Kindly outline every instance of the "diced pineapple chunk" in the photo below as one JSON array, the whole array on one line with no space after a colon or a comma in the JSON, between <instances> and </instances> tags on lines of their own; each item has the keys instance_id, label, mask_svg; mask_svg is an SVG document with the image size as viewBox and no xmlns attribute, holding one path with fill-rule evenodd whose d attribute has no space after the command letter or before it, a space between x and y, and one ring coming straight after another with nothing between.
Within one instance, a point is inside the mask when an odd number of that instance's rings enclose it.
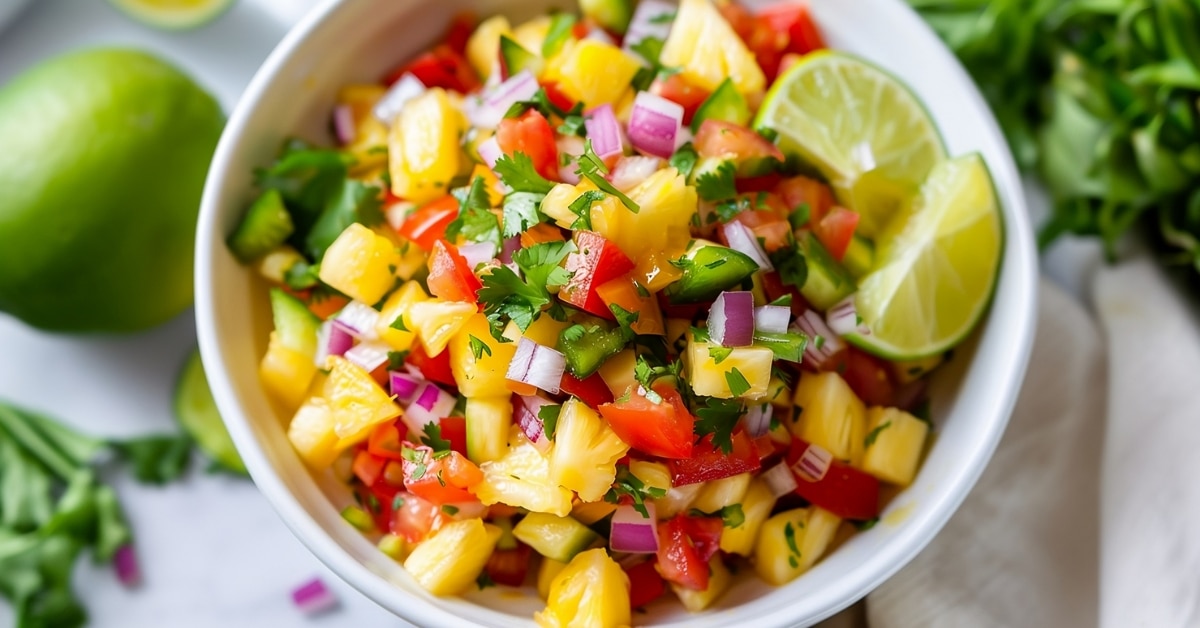
<instances>
[{"instance_id":1,"label":"diced pineapple chunk","mask_svg":"<svg viewBox=\"0 0 1200 628\"><path fill-rule=\"evenodd\" d=\"M408 101L393 124L389 137L389 170L392 182L392 192L399 197L422 205L446 193L448 186L468 161L460 145L460 135L466 130L466 122L460 110L454 106L444 89L434 87Z\"/></svg>"},{"instance_id":2,"label":"diced pineapple chunk","mask_svg":"<svg viewBox=\"0 0 1200 628\"><path fill-rule=\"evenodd\" d=\"M727 78L731 79L736 89L752 103L756 103L764 90L766 82L765 76L752 53L710 0L682 0L669 35L660 54L660 62L666 67L681 67L683 77L696 86L712 92Z\"/></svg>"},{"instance_id":3,"label":"diced pineapple chunk","mask_svg":"<svg viewBox=\"0 0 1200 628\"><path fill-rule=\"evenodd\" d=\"M638 61L615 46L601 41L586 39L576 43L563 53L567 55L557 67L556 75L561 89L572 100L582 102L587 109L605 104L613 104L619 101L630 88L631 80L641 66Z\"/></svg>"},{"instance_id":4,"label":"diced pineapple chunk","mask_svg":"<svg viewBox=\"0 0 1200 628\"><path fill-rule=\"evenodd\" d=\"M768 385L768 392L763 401L770 403L778 408L793 408L793 394L791 390L783 379L779 377L772 377Z\"/></svg>"},{"instance_id":5,"label":"diced pineapple chunk","mask_svg":"<svg viewBox=\"0 0 1200 628\"><path fill-rule=\"evenodd\" d=\"M685 251L691 238L691 224L697 208L697 192L676 169L669 167L655 172L629 191L628 196L641 207L637 213L631 212L621 203L595 203L590 211L593 229L606 237L632 259L638 259L650 253L659 253L675 259Z\"/></svg>"},{"instance_id":6,"label":"diced pineapple chunk","mask_svg":"<svg viewBox=\"0 0 1200 628\"><path fill-rule=\"evenodd\" d=\"M614 628L631 625L630 583L627 575L604 549L598 548L579 553L553 579L547 597L547 608L534 616L539 626L557 628L575 627L602 628Z\"/></svg>"},{"instance_id":7,"label":"diced pineapple chunk","mask_svg":"<svg viewBox=\"0 0 1200 628\"><path fill-rule=\"evenodd\" d=\"M554 220L559 227L568 228L579 218L568 208L583 192L575 186L567 183L558 183L547 193L539 206L539 210Z\"/></svg>"},{"instance_id":8,"label":"diced pineapple chunk","mask_svg":"<svg viewBox=\"0 0 1200 628\"><path fill-rule=\"evenodd\" d=\"M743 522L735 527L727 527L723 530L720 541L720 548L723 552L748 556L752 553L760 529L770 513L776 500L765 482L755 478L750 484L741 502L741 508L743 515Z\"/></svg>"},{"instance_id":9,"label":"diced pineapple chunk","mask_svg":"<svg viewBox=\"0 0 1200 628\"><path fill-rule=\"evenodd\" d=\"M703 482L671 487L664 497L653 499L659 519L667 519L688 510L693 501L703 487Z\"/></svg>"},{"instance_id":10,"label":"diced pineapple chunk","mask_svg":"<svg viewBox=\"0 0 1200 628\"><path fill-rule=\"evenodd\" d=\"M393 242L359 223L351 223L328 248L321 262L319 273L320 280L350 297L367 304L375 304L391 289L395 282L393 270L400 261L400 256Z\"/></svg>"},{"instance_id":11,"label":"diced pineapple chunk","mask_svg":"<svg viewBox=\"0 0 1200 628\"><path fill-rule=\"evenodd\" d=\"M669 469L664 463L639 460L634 460L629 463L629 470L632 475L637 478L645 485L646 489L659 489L668 492L672 487L671 473Z\"/></svg>"},{"instance_id":12,"label":"diced pineapple chunk","mask_svg":"<svg viewBox=\"0 0 1200 628\"><path fill-rule=\"evenodd\" d=\"M409 310L412 305L429 299L423 288L416 281L408 281L388 297L381 310L376 330L379 337L396 351L409 350L415 338L415 328L409 320L404 320L402 325L394 326L395 322Z\"/></svg>"},{"instance_id":13,"label":"diced pineapple chunk","mask_svg":"<svg viewBox=\"0 0 1200 628\"><path fill-rule=\"evenodd\" d=\"M415 244L410 242L403 242L398 246L398 250L401 256L401 262L396 266L395 276L406 281L410 280L417 276L418 272L423 271L426 267L427 256L423 250Z\"/></svg>"},{"instance_id":14,"label":"diced pineapple chunk","mask_svg":"<svg viewBox=\"0 0 1200 628\"><path fill-rule=\"evenodd\" d=\"M404 567L419 584L434 595L451 595L459 593L472 586L488 561L501 534L500 529L479 519L467 519L447 524L417 546L404 562Z\"/></svg>"},{"instance_id":15,"label":"diced pineapple chunk","mask_svg":"<svg viewBox=\"0 0 1200 628\"><path fill-rule=\"evenodd\" d=\"M480 464L484 479L472 490L482 503L489 505L500 503L533 511L567 516L572 510L572 493L549 479L549 460L514 426L510 434L510 450L502 459Z\"/></svg>"},{"instance_id":16,"label":"diced pineapple chunk","mask_svg":"<svg viewBox=\"0 0 1200 628\"><path fill-rule=\"evenodd\" d=\"M671 588L684 606L689 612L698 613L710 607L732 584L732 576L718 554L710 558L709 565L709 585L704 591L697 591L672 583Z\"/></svg>"},{"instance_id":17,"label":"diced pineapple chunk","mask_svg":"<svg viewBox=\"0 0 1200 628\"><path fill-rule=\"evenodd\" d=\"M778 513L765 521L760 529L755 548L755 567L758 574L768 583L777 586L787 583L799 576L804 570L802 547L811 510L807 508L799 508Z\"/></svg>"},{"instance_id":18,"label":"diced pineapple chunk","mask_svg":"<svg viewBox=\"0 0 1200 628\"><path fill-rule=\"evenodd\" d=\"M791 430L796 437L826 449L836 458L850 463L855 466L861 466L866 432L865 406L839 374L832 372L813 373L803 372L797 384L794 397L797 415Z\"/></svg>"},{"instance_id":19,"label":"diced pineapple chunk","mask_svg":"<svg viewBox=\"0 0 1200 628\"><path fill-rule=\"evenodd\" d=\"M567 563L560 562L550 559L542 558L537 577L537 588L539 596L544 600L548 599L551 586L555 578L567 567Z\"/></svg>"},{"instance_id":20,"label":"diced pineapple chunk","mask_svg":"<svg viewBox=\"0 0 1200 628\"><path fill-rule=\"evenodd\" d=\"M802 572L806 571L824 555L837 532L842 520L828 511L815 506L810 509L810 513L801 545L800 567Z\"/></svg>"},{"instance_id":21,"label":"diced pineapple chunk","mask_svg":"<svg viewBox=\"0 0 1200 628\"><path fill-rule=\"evenodd\" d=\"M333 418L327 401L320 397L314 397L307 400L297 411L288 428L288 439L301 457L307 464L317 469L324 469L331 465L340 451L338 447L338 438L333 429Z\"/></svg>"},{"instance_id":22,"label":"diced pineapple chunk","mask_svg":"<svg viewBox=\"0 0 1200 628\"><path fill-rule=\"evenodd\" d=\"M550 451L550 479L560 486L576 491L582 501L599 501L610 487L616 476L616 462L628 452L629 448L597 413L573 396L562 406L555 434L555 442Z\"/></svg>"},{"instance_id":23,"label":"diced pineapple chunk","mask_svg":"<svg viewBox=\"0 0 1200 628\"><path fill-rule=\"evenodd\" d=\"M468 319L465 325L450 341L449 348L453 373L461 394L469 398L478 397L494 397L503 396L509 393L506 377L507 369L515 354L517 342L501 343L492 336L487 318L482 314L476 313ZM477 357L471 345L473 338L484 346Z\"/></svg>"},{"instance_id":24,"label":"diced pineapple chunk","mask_svg":"<svg viewBox=\"0 0 1200 628\"><path fill-rule=\"evenodd\" d=\"M548 33L552 20L550 16L545 14L534 17L513 29L513 39L526 50L540 56L544 41Z\"/></svg>"},{"instance_id":25,"label":"diced pineapple chunk","mask_svg":"<svg viewBox=\"0 0 1200 628\"><path fill-rule=\"evenodd\" d=\"M752 346L732 348L722 358L719 364L710 349L721 349L718 345L695 340L694 336L688 331L688 358L687 362L688 378L696 395L730 398L734 397L729 381L738 378L735 369L750 387L739 396L743 398L758 398L767 394L774 354L769 348Z\"/></svg>"},{"instance_id":26,"label":"diced pineapple chunk","mask_svg":"<svg viewBox=\"0 0 1200 628\"><path fill-rule=\"evenodd\" d=\"M729 505L741 502L745 496L751 481L751 473L744 473L704 483L702 488L689 507L705 513L714 513Z\"/></svg>"},{"instance_id":27,"label":"diced pineapple chunk","mask_svg":"<svg viewBox=\"0 0 1200 628\"><path fill-rule=\"evenodd\" d=\"M345 148L355 159L354 168L358 173L386 163L387 153L377 149L386 148L388 139L388 128L373 113L374 107L387 91L381 84L350 84L340 90L337 99L338 103L349 107L354 124L354 138Z\"/></svg>"},{"instance_id":28,"label":"diced pineapple chunk","mask_svg":"<svg viewBox=\"0 0 1200 628\"><path fill-rule=\"evenodd\" d=\"M616 510L617 505L606 501L586 502L576 502L572 509L571 517L583 524L589 526L612 514Z\"/></svg>"},{"instance_id":29,"label":"diced pineapple chunk","mask_svg":"<svg viewBox=\"0 0 1200 628\"><path fill-rule=\"evenodd\" d=\"M298 263L304 261L303 256L291 246L283 245L267 253L258 263L258 270L260 275L272 282L280 284L284 283L287 272Z\"/></svg>"},{"instance_id":30,"label":"diced pineapple chunk","mask_svg":"<svg viewBox=\"0 0 1200 628\"><path fill-rule=\"evenodd\" d=\"M450 301L439 299L432 299L415 303L409 306L405 318L406 323L419 337L426 352L431 356L437 356L444 350L453 337L461 331L478 311L477 305L462 301Z\"/></svg>"},{"instance_id":31,"label":"diced pineapple chunk","mask_svg":"<svg viewBox=\"0 0 1200 628\"><path fill-rule=\"evenodd\" d=\"M635 367L637 360L636 353L631 349L626 349L611 357L600 366L598 373L615 398L619 398L632 386L636 388L638 384L635 375Z\"/></svg>"},{"instance_id":32,"label":"diced pineapple chunk","mask_svg":"<svg viewBox=\"0 0 1200 628\"><path fill-rule=\"evenodd\" d=\"M365 439L376 425L399 416L402 410L367 371L339 356L329 356L330 373L325 383L324 396L328 401L334 422L333 430L340 440L339 446L345 447Z\"/></svg>"},{"instance_id":33,"label":"diced pineapple chunk","mask_svg":"<svg viewBox=\"0 0 1200 628\"><path fill-rule=\"evenodd\" d=\"M308 387L317 370L312 354L296 351L285 346L278 332L272 331L269 337L268 349L260 364L259 371L260 379L267 393L288 410L298 407L307 394Z\"/></svg>"},{"instance_id":34,"label":"diced pineapple chunk","mask_svg":"<svg viewBox=\"0 0 1200 628\"><path fill-rule=\"evenodd\" d=\"M863 470L881 480L900 486L908 486L914 478L925 444L928 433L928 424L906 412L895 408L872 407L867 414L867 445L862 464Z\"/></svg>"},{"instance_id":35,"label":"diced pineapple chunk","mask_svg":"<svg viewBox=\"0 0 1200 628\"><path fill-rule=\"evenodd\" d=\"M540 345L548 347L554 347L558 340L561 331L570 324L564 321L559 321L550 316L543 315L538 317L521 335Z\"/></svg>"},{"instance_id":36,"label":"diced pineapple chunk","mask_svg":"<svg viewBox=\"0 0 1200 628\"><path fill-rule=\"evenodd\" d=\"M513 408L510 394L496 397L472 397L467 399L464 413L466 424L466 441L468 458L477 464L502 458L507 452L507 440L512 421Z\"/></svg>"},{"instance_id":37,"label":"diced pineapple chunk","mask_svg":"<svg viewBox=\"0 0 1200 628\"><path fill-rule=\"evenodd\" d=\"M633 277L639 280L648 291L657 293L682 276L682 270L673 265L670 258L665 253L650 253L635 259L637 264L632 272ZM673 345L680 339L690 326L691 321L682 319L671 319L666 322L667 340L669 345ZM676 323L676 327L672 327L672 321ZM677 325L683 323L682 328Z\"/></svg>"},{"instance_id":38,"label":"diced pineapple chunk","mask_svg":"<svg viewBox=\"0 0 1200 628\"><path fill-rule=\"evenodd\" d=\"M466 50L467 57L474 70L485 80L489 78L493 70L498 67L499 55L499 40L501 35L511 35L512 31L510 23L507 18L501 15L497 15L485 20L477 26L474 32L468 40Z\"/></svg>"}]
</instances>

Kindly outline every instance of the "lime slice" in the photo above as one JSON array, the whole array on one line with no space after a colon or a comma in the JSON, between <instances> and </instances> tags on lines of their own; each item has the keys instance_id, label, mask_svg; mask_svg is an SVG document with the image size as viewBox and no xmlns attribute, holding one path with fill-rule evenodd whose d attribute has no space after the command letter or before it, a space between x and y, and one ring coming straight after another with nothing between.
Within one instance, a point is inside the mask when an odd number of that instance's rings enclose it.
<instances>
[{"instance_id":1,"label":"lime slice","mask_svg":"<svg viewBox=\"0 0 1200 628\"><path fill-rule=\"evenodd\" d=\"M872 333L849 337L850 342L892 360L912 360L939 354L963 339L978 321L989 302L998 273L1003 235L998 203L988 169L977 153L942 162L935 166L918 194L882 234L878 242L879 252L873 270L860 280L856 300L857 311Z\"/></svg>"},{"instance_id":2,"label":"lime slice","mask_svg":"<svg viewBox=\"0 0 1200 628\"><path fill-rule=\"evenodd\" d=\"M138 21L154 27L171 30L185 30L199 27L213 20L233 4L234 0L110 0L114 5Z\"/></svg>"},{"instance_id":3,"label":"lime slice","mask_svg":"<svg viewBox=\"0 0 1200 628\"><path fill-rule=\"evenodd\" d=\"M223 423L208 385L198 351L193 351L185 363L176 385L174 404L176 416L182 427L192 438L200 449L216 463L227 470L246 475L246 469Z\"/></svg>"},{"instance_id":4,"label":"lime slice","mask_svg":"<svg viewBox=\"0 0 1200 628\"><path fill-rule=\"evenodd\" d=\"M778 134L780 148L787 154L795 154L815 167L831 183L840 200L861 214L860 233L872 238L883 229L898 206L924 181L931 168L946 156L940 135L921 103L899 80L877 67L854 56L839 52L823 51L806 56L776 80L765 97L753 126L770 128ZM854 186L866 173L871 173L869 194Z\"/></svg>"}]
</instances>

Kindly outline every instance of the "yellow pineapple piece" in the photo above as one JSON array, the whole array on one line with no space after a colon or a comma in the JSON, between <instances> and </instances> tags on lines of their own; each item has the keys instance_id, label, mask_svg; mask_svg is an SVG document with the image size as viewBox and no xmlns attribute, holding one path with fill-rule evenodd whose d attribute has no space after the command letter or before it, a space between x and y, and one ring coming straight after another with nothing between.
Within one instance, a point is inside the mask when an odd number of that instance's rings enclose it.
<instances>
[{"instance_id":1,"label":"yellow pineapple piece","mask_svg":"<svg viewBox=\"0 0 1200 628\"><path fill-rule=\"evenodd\" d=\"M334 430L333 418L327 401L320 397L314 397L307 400L297 411L289 425L287 435L290 442L304 461L314 469L323 469L330 466L341 451L338 446L339 440Z\"/></svg>"},{"instance_id":2,"label":"yellow pineapple piece","mask_svg":"<svg viewBox=\"0 0 1200 628\"><path fill-rule=\"evenodd\" d=\"M708 608L723 594L732 586L732 575L722 561L719 555L714 555L709 562L709 585L704 591L691 590L671 582L671 588L684 606L689 612L698 613Z\"/></svg>"},{"instance_id":3,"label":"yellow pineapple piece","mask_svg":"<svg viewBox=\"0 0 1200 628\"><path fill-rule=\"evenodd\" d=\"M598 371L602 379L615 398L621 397L631 386L636 389L638 385L635 375L636 353L631 349L626 349L613 356L601 365Z\"/></svg>"},{"instance_id":4,"label":"yellow pineapple piece","mask_svg":"<svg viewBox=\"0 0 1200 628\"><path fill-rule=\"evenodd\" d=\"M534 17L513 29L513 39L524 49L540 56L544 41L548 33L552 20L550 16L545 14Z\"/></svg>"},{"instance_id":5,"label":"yellow pineapple piece","mask_svg":"<svg viewBox=\"0 0 1200 628\"><path fill-rule=\"evenodd\" d=\"M396 351L404 351L410 349L415 338L415 328L408 320L404 320L402 324L408 331L393 326L395 322L409 310L412 305L429 299L423 288L416 281L408 281L388 297L381 310L376 330L379 337Z\"/></svg>"},{"instance_id":6,"label":"yellow pineapple piece","mask_svg":"<svg viewBox=\"0 0 1200 628\"><path fill-rule=\"evenodd\" d=\"M330 372L325 383L324 396L328 401L334 424L334 432L338 437L341 448L364 440L377 424L396 418L401 414L401 409L387 392L362 368L339 356L330 356L328 363Z\"/></svg>"},{"instance_id":7,"label":"yellow pineapple piece","mask_svg":"<svg viewBox=\"0 0 1200 628\"><path fill-rule=\"evenodd\" d=\"M354 299L367 304L377 303L392 287L396 281L392 270L400 263L401 258L393 242L359 223L351 223L328 248L321 262L319 277L321 281Z\"/></svg>"},{"instance_id":8,"label":"yellow pineapple piece","mask_svg":"<svg viewBox=\"0 0 1200 628\"><path fill-rule=\"evenodd\" d=\"M565 95L575 101L583 102L586 110L600 105L617 103L630 89L630 82L641 66L638 61L615 46L595 40L586 39L564 48L561 65L555 64L559 85Z\"/></svg>"},{"instance_id":9,"label":"yellow pineapple piece","mask_svg":"<svg viewBox=\"0 0 1200 628\"><path fill-rule=\"evenodd\" d=\"M258 263L258 270L260 275L273 283L282 284L287 272L296 264L304 261L303 256L291 246L283 245L266 254Z\"/></svg>"},{"instance_id":10,"label":"yellow pineapple piece","mask_svg":"<svg viewBox=\"0 0 1200 628\"><path fill-rule=\"evenodd\" d=\"M348 106L354 123L355 135L352 142L344 148L355 158L354 171L359 172L367 171L386 163L387 157L386 149L388 142L388 127L375 116L373 110L378 101L386 94L387 89L380 84L351 84L340 89L336 101L341 105Z\"/></svg>"},{"instance_id":11,"label":"yellow pineapple piece","mask_svg":"<svg viewBox=\"0 0 1200 628\"><path fill-rule=\"evenodd\" d=\"M882 481L901 486L909 486L915 476L928 434L928 424L906 412L895 408L872 407L867 413L867 426L866 449L861 468Z\"/></svg>"},{"instance_id":12,"label":"yellow pineapple piece","mask_svg":"<svg viewBox=\"0 0 1200 628\"><path fill-rule=\"evenodd\" d=\"M484 523L480 518L450 522L414 548L404 563L404 567L421 586L434 595L451 595L459 593L472 586L488 561L501 534L499 527Z\"/></svg>"},{"instance_id":13,"label":"yellow pineapple piece","mask_svg":"<svg viewBox=\"0 0 1200 628\"><path fill-rule=\"evenodd\" d=\"M461 331L478 311L476 304L460 301L450 301L439 299L431 299L410 304L405 317L406 324L413 330L420 339L427 353L431 356L437 356L444 350L453 337Z\"/></svg>"},{"instance_id":14,"label":"yellow pineapple piece","mask_svg":"<svg viewBox=\"0 0 1200 628\"><path fill-rule=\"evenodd\" d=\"M589 526L612 514L616 509L618 505L603 501L595 502L577 502L573 507L571 513L571 517L583 524Z\"/></svg>"},{"instance_id":15,"label":"yellow pineapple piece","mask_svg":"<svg viewBox=\"0 0 1200 628\"><path fill-rule=\"evenodd\" d=\"M794 396L797 416L791 430L796 437L826 449L836 458L848 462L857 467L862 465L866 422L864 405L841 376L833 372L814 373L803 372L797 384Z\"/></svg>"},{"instance_id":16,"label":"yellow pineapple piece","mask_svg":"<svg viewBox=\"0 0 1200 628\"><path fill-rule=\"evenodd\" d=\"M512 423L513 408L510 394L494 397L472 397L467 399L465 408L466 434L468 459L477 464L502 458L508 452L507 439Z\"/></svg>"},{"instance_id":17,"label":"yellow pineapple piece","mask_svg":"<svg viewBox=\"0 0 1200 628\"><path fill-rule=\"evenodd\" d=\"M460 145L460 136L468 128L460 108L455 107L446 91L440 88L432 88L408 101L393 124L389 136L389 170L392 181L392 191L396 196L418 204L424 204L445 194L451 181L470 163Z\"/></svg>"},{"instance_id":18,"label":"yellow pineapple piece","mask_svg":"<svg viewBox=\"0 0 1200 628\"><path fill-rule=\"evenodd\" d=\"M741 507L744 519L740 526L727 527L723 530L720 542L720 550L730 553L748 556L753 552L759 531L769 515L776 501L765 482L755 478L750 484L741 502Z\"/></svg>"},{"instance_id":19,"label":"yellow pineapple piece","mask_svg":"<svg viewBox=\"0 0 1200 628\"><path fill-rule=\"evenodd\" d=\"M482 79L486 80L498 66L499 58L499 40L501 35L512 35L512 29L510 23L507 18L501 15L497 15L481 22L467 41L466 55L472 67Z\"/></svg>"},{"instance_id":20,"label":"yellow pineapple piece","mask_svg":"<svg viewBox=\"0 0 1200 628\"><path fill-rule=\"evenodd\" d=\"M515 354L517 342L501 343L491 335L489 323L483 314L476 313L470 317L462 328L450 341L449 346L452 369L461 394L469 398L478 397L499 397L509 394L506 377L507 369ZM477 357L471 346L472 339L482 344L484 348Z\"/></svg>"},{"instance_id":21,"label":"yellow pineapple piece","mask_svg":"<svg viewBox=\"0 0 1200 628\"><path fill-rule=\"evenodd\" d=\"M741 502L745 496L751 481L751 473L744 473L704 483L703 487L689 507L705 513L714 513L729 505Z\"/></svg>"},{"instance_id":22,"label":"yellow pineapple piece","mask_svg":"<svg viewBox=\"0 0 1200 628\"><path fill-rule=\"evenodd\" d=\"M681 75L690 83L712 92L727 78L731 79L735 87L753 105L762 96L766 83L765 76L752 53L710 0L682 0L670 32L660 55L660 62L666 67L682 67Z\"/></svg>"},{"instance_id":23,"label":"yellow pineapple piece","mask_svg":"<svg viewBox=\"0 0 1200 628\"><path fill-rule=\"evenodd\" d=\"M804 557L802 548L811 511L807 508L799 508L779 513L769 518L761 526L755 548L754 558L755 568L760 577L770 584L777 586L785 584L799 576L807 567L801 562Z\"/></svg>"},{"instance_id":24,"label":"yellow pineapple piece","mask_svg":"<svg viewBox=\"0 0 1200 628\"><path fill-rule=\"evenodd\" d=\"M629 448L600 417L596 412L573 396L562 406L555 434L555 441L550 451L550 479L558 485L577 492L581 500L588 501L599 501L610 487L616 476L616 461L626 454Z\"/></svg>"},{"instance_id":25,"label":"yellow pineapple piece","mask_svg":"<svg viewBox=\"0 0 1200 628\"><path fill-rule=\"evenodd\" d=\"M539 569L537 579L537 589L540 597L544 600L548 599L551 586L558 574L562 572L567 566L566 563L543 557Z\"/></svg>"},{"instance_id":26,"label":"yellow pineapple piece","mask_svg":"<svg viewBox=\"0 0 1200 628\"><path fill-rule=\"evenodd\" d=\"M660 462L653 462L641 460L634 460L629 463L629 472L641 481L647 489L659 489L668 492L672 487L672 482L670 470L666 465Z\"/></svg>"},{"instance_id":27,"label":"yellow pineapple piece","mask_svg":"<svg viewBox=\"0 0 1200 628\"><path fill-rule=\"evenodd\" d=\"M801 545L800 567L802 572L806 571L824 555L837 532L842 520L828 511L814 505L810 510L805 532Z\"/></svg>"},{"instance_id":28,"label":"yellow pineapple piece","mask_svg":"<svg viewBox=\"0 0 1200 628\"><path fill-rule=\"evenodd\" d=\"M594 628L614 628L631 625L630 593L630 583L627 575L604 549L597 548L579 553L554 577L548 592L546 608L534 616L539 626L551 628L583 627Z\"/></svg>"},{"instance_id":29,"label":"yellow pineapple piece","mask_svg":"<svg viewBox=\"0 0 1200 628\"><path fill-rule=\"evenodd\" d=\"M572 493L550 480L550 461L514 425L509 434L510 449L502 459L481 463L480 468L484 475L484 480L471 490L485 505L500 503L533 511L565 516L570 514L572 507Z\"/></svg>"},{"instance_id":30,"label":"yellow pineapple piece","mask_svg":"<svg viewBox=\"0 0 1200 628\"><path fill-rule=\"evenodd\" d=\"M697 395L730 398L735 397L729 383L730 379L736 377L735 370L745 379L749 387L740 397L754 399L761 397L767 393L771 375L771 367L775 355L769 348L752 346L732 348L718 364L710 349L721 349L717 345L707 342L697 341L689 330L687 334L688 341L687 358L688 379Z\"/></svg>"},{"instance_id":31,"label":"yellow pineapple piece","mask_svg":"<svg viewBox=\"0 0 1200 628\"><path fill-rule=\"evenodd\" d=\"M306 397L309 384L317 371L312 354L294 350L286 346L279 333L272 331L269 337L268 349L259 366L259 376L266 392L285 408L289 410L297 407Z\"/></svg>"},{"instance_id":32,"label":"yellow pineapple piece","mask_svg":"<svg viewBox=\"0 0 1200 628\"><path fill-rule=\"evenodd\" d=\"M543 315L537 318L522 335L524 337L543 346L550 347L554 347L557 343L560 333L570 324L563 321L558 321L550 316ZM514 343L520 340L514 339Z\"/></svg>"},{"instance_id":33,"label":"yellow pineapple piece","mask_svg":"<svg viewBox=\"0 0 1200 628\"><path fill-rule=\"evenodd\" d=\"M674 259L684 252L692 238L690 228L697 206L697 192L676 169L668 167L655 172L629 191L628 196L641 207L636 214L619 202L613 203L608 202L596 203L591 209L592 228L606 237L632 259L639 259L650 253L658 253Z\"/></svg>"}]
</instances>

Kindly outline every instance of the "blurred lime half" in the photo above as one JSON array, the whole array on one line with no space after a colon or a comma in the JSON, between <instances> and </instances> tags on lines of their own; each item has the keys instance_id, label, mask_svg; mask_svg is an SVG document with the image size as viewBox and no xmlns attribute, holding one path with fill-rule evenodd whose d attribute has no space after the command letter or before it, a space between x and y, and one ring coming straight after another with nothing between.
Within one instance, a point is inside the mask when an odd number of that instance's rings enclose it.
<instances>
[{"instance_id":1,"label":"blurred lime half","mask_svg":"<svg viewBox=\"0 0 1200 628\"><path fill-rule=\"evenodd\" d=\"M213 20L233 4L234 0L110 0L113 4L135 19L153 27L171 30L184 30L199 27Z\"/></svg>"},{"instance_id":2,"label":"blurred lime half","mask_svg":"<svg viewBox=\"0 0 1200 628\"><path fill-rule=\"evenodd\" d=\"M246 468L220 416L206 379L199 353L195 349L187 359L177 382L174 403L175 414L182 427L193 438L200 450L220 466L235 473L246 474Z\"/></svg>"}]
</instances>

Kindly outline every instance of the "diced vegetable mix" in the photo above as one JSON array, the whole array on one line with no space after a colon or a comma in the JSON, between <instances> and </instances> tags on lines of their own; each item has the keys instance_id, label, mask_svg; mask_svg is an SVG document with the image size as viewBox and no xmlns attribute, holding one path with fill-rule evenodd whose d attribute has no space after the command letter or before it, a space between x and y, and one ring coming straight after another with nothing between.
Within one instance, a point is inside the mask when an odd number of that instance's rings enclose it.
<instances>
[{"instance_id":1,"label":"diced vegetable mix","mask_svg":"<svg viewBox=\"0 0 1200 628\"><path fill-rule=\"evenodd\" d=\"M455 19L443 43L373 84L346 87L333 118L339 149L321 149L293 141L257 181L263 192L229 242L235 254L270 280L275 326L259 371L268 394L292 415L287 436L313 470L342 467L358 503L343 513L435 595L453 595L477 586L536 584L548 607L535 618L542 626L629 624L631 611L670 590L693 613L713 605L731 582L730 565L747 559L764 579L778 586L801 575L827 552L841 527L877 518L881 483L908 486L917 470L930 426L917 415L923 379L938 360L893 365L840 341L838 333L868 333L853 311L854 280L872 267L874 244L856 229L858 214L774 144L772 129L746 127L770 83L797 58L825 46L804 5L781 5L757 16L734 4L684 0L678 7L655 0L588 0L581 15L557 13L514 26L503 17Z\"/></svg>"}]
</instances>

